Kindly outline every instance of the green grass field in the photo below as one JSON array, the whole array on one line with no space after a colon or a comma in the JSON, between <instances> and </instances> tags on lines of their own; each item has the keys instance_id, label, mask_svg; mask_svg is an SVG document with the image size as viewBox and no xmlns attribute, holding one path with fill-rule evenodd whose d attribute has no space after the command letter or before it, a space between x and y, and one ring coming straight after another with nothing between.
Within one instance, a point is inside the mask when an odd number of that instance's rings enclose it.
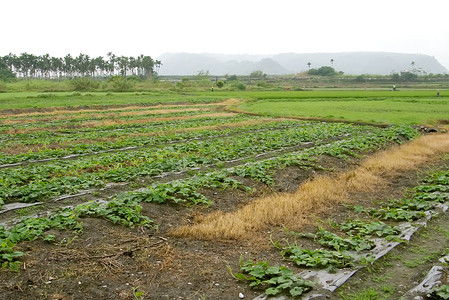
<instances>
[{"instance_id":1,"label":"green grass field","mask_svg":"<svg viewBox=\"0 0 449 300\"><path fill-rule=\"evenodd\" d=\"M388 90L325 90L301 91L217 91L183 93L170 91L134 92L115 93L107 92L46 92L20 92L0 93L0 109L36 108L47 107L67 107L134 104L148 104L186 102L198 103L213 102L233 98L245 100L239 107L240 110L270 116L309 117L313 118L339 120L354 122L365 122L395 124L447 124L449 120L449 91L442 91L438 99L434 90L406 90L393 92Z\"/></svg>"},{"instance_id":2,"label":"green grass field","mask_svg":"<svg viewBox=\"0 0 449 300\"><path fill-rule=\"evenodd\" d=\"M51 92L47 93L35 92L26 92L0 93L0 109L38 108L47 107L71 107L86 106L109 105L140 104L152 104L163 103L184 102L201 103L218 101L227 98L225 97L209 93L199 94L188 94L174 93L167 91L157 92L125 92L121 93L101 92Z\"/></svg>"},{"instance_id":3,"label":"green grass field","mask_svg":"<svg viewBox=\"0 0 449 300\"><path fill-rule=\"evenodd\" d=\"M245 111L264 115L273 116L307 117L325 119L336 119L354 122L366 122L396 124L447 124L449 120L449 98L441 95L438 99L433 91L405 91L401 92L381 91L313 91L309 92L294 92L266 93L259 95L253 95L252 100L246 101L238 107Z\"/></svg>"}]
</instances>

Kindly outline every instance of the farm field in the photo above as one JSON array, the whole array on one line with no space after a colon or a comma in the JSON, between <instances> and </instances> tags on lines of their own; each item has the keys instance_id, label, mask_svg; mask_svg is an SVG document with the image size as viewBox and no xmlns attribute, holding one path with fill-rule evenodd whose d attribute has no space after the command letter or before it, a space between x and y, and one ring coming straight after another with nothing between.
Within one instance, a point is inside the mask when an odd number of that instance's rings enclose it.
<instances>
[{"instance_id":1,"label":"farm field","mask_svg":"<svg viewBox=\"0 0 449 300\"><path fill-rule=\"evenodd\" d=\"M242 110L270 116L283 116L350 121L351 122L365 122L389 124L447 124L449 113L448 97L444 96L444 92L437 98L434 91L365 91L339 91L332 93L325 91L316 91L316 94L299 94L281 95L271 94L261 95L254 100L245 102L239 106Z\"/></svg>"},{"instance_id":2,"label":"farm field","mask_svg":"<svg viewBox=\"0 0 449 300\"><path fill-rule=\"evenodd\" d=\"M400 235L399 222L416 220L448 198L448 134L440 133L424 136L411 125L433 125L443 132L448 119L446 98L433 99L424 91L416 92L406 91L393 99L386 98L390 92L340 92L311 92L249 92L240 97L238 93L199 93L195 95L150 95L146 94L78 95L60 93L52 96L0 95L0 224L0 299L238 299L240 293L250 300L264 293L286 292L294 295L321 290L307 281L302 281L275 267L268 270L266 262L287 267L296 274L315 266L334 270L358 265L342 251L354 248L327 245L332 251L320 253L322 262L314 265L293 257L298 253L315 255L304 250L320 248L319 238L332 236L330 224L344 224L350 218L381 225L387 236ZM325 121L330 116L323 108L339 102L343 120L382 124L373 125ZM370 159L379 160L378 153L394 158L382 167L364 164ZM371 115L379 106L367 106L367 102L390 103L380 117ZM290 283L289 287L270 286L279 272ZM255 268L260 271L255 284L264 286L254 290L248 284ZM361 251L373 248L369 241L364 240L355 248ZM310 110L296 115L301 103ZM364 112L352 119L348 117L357 109ZM287 117L318 117L316 121ZM420 155L409 149L407 145L415 145ZM263 274L271 276L271 281L263 283ZM246 98L249 102L241 102L234 98ZM242 110L261 114L244 114ZM417 110L431 114L418 115ZM126 97L133 99L126 105Z\"/></svg>"}]
</instances>

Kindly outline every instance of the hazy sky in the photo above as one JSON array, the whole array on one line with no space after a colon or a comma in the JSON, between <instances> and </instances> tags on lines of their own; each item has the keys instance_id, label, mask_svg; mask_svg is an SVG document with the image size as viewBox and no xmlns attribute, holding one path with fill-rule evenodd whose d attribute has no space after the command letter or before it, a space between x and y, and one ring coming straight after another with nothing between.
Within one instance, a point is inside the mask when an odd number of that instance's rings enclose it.
<instances>
[{"instance_id":1,"label":"hazy sky","mask_svg":"<svg viewBox=\"0 0 449 300\"><path fill-rule=\"evenodd\" d=\"M224 0L220 1L206 0L129 0L125 1L105 0L4 0L0 6L0 55L26 52L38 55L47 53L53 56L76 55L83 53L92 56L104 56L110 51L117 55L136 56L140 54L150 55L154 58L165 52L219 53L234 54L259 54L362 51L375 51L417 53L434 56L449 70L449 0L408 1L398 0L379 0L373 1L351 0L279 0L275 1L257 0Z\"/></svg>"}]
</instances>

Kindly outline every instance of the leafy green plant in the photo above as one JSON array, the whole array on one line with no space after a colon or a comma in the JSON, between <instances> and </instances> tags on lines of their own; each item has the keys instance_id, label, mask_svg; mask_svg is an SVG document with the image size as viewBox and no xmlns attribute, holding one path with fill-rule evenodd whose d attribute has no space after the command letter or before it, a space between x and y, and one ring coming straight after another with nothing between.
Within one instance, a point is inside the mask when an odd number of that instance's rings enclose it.
<instances>
[{"instance_id":1,"label":"leafy green plant","mask_svg":"<svg viewBox=\"0 0 449 300\"><path fill-rule=\"evenodd\" d=\"M370 250L375 246L373 241L360 237L351 237L345 238L319 227L319 230L315 233L298 233L291 231L290 234L298 236L312 239L316 241L321 245L326 247L331 248L337 251L344 251L353 250L357 251Z\"/></svg>"},{"instance_id":2,"label":"leafy green plant","mask_svg":"<svg viewBox=\"0 0 449 300\"><path fill-rule=\"evenodd\" d=\"M449 199L449 193L443 193L435 192L433 193L429 192L425 193L418 193L414 195L413 200L417 201L426 202L434 202L443 203L448 201Z\"/></svg>"},{"instance_id":3,"label":"leafy green plant","mask_svg":"<svg viewBox=\"0 0 449 300\"><path fill-rule=\"evenodd\" d=\"M132 199L124 197L117 197L106 203L89 202L89 203L79 205L74 209L74 213L80 217L93 216L102 217L111 221L116 224L120 224L125 226L132 227L138 225L150 228L154 225L152 220L140 213L142 208L137 202Z\"/></svg>"},{"instance_id":4,"label":"leafy green plant","mask_svg":"<svg viewBox=\"0 0 449 300\"><path fill-rule=\"evenodd\" d=\"M48 234L44 236L43 240L50 243L55 242L55 237L56 239L55 235L49 234Z\"/></svg>"},{"instance_id":5,"label":"leafy green plant","mask_svg":"<svg viewBox=\"0 0 449 300\"><path fill-rule=\"evenodd\" d=\"M228 268L231 274L235 278L249 283L251 287L263 287L267 296L274 296L283 293L287 293L293 297L299 297L313 288L314 284L313 282L306 280L297 275L293 274L292 270L284 266L272 266L267 262L262 261L255 263L248 261L244 262L241 258L240 263L240 272L233 274L229 266Z\"/></svg>"},{"instance_id":6,"label":"leafy green plant","mask_svg":"<svg viewBox=\"0 0 449 300\"><path fill-rule=\"evenodd\" d=\"M141 207L135 202L124 199L115 198L106 203L91 202L79 205L73 209L69 208L60 209L52 213L48 216L40 217L29 217L22 220L8 231L4 226L0 226L0 264L4 267L8 266L13 269L17 269L20 264L17 259L25 253L14 251L14 247L19 243L23 241L31 241L45 234L45 232L52 228L63 229L69 229L78 233L82 232L83 227L78 218L92 216L102 217L116 223L131 227L137 225L148 227L154 227L154 222L147 217L140 214ZM43 239L47 241L53 241L55 236L48 234ZM68 246L75 238L65 240Z\"/></svg>"},{"instance_id":7,"label":"leafy green plant","mask_svg":"<svg viewBox=\"0 0 449 300\"><path fill-rule=\"evenodd\" d=\"M399 228L392 226L388 225L381 221L363 221L359 219L351 220L353 219L349 219L339 224L334 224L335 227L339 227L339 229L345 233L350 236L364 236L371 237L369 236L386 237L392 237L397 236L400 232Z\"/></svg>"},{"instance_id":8,"label":"leafy green plant","mask_svg":"<svg viewBox=\"0 0 449 300\"><path fill-rule=\"evenodd\" d=\"M434 200L426 200L422 198L414 197L415 198L407 199L399 199L391 200L387 202L387 206L391 208L400 208L405 210L414 211L426 211L434 208L435 204Z\"/></svg>"},{"instance_id":9,"label":"leafy green plant","mask_svg":"<svg viewBox=\"0 0 449 300\"><path fill-rule=\"evenodd\" d=\"M434 172L428 176L422 181L429 184L434 184L449 185L449 171L436 171L438 172Z\"/></svg>"},{"instance_id":10,"label":"leafy green plant","mask_svg":"<svg viewBox=\"0 0 449 300\"><path fill-rule=\"evenodd\" d=\"M442 285L440 286L435 288L429 293L428 298L429 299L449 299L449 285Z\"/></svg>"},{"instance_id":11,"label":"leafy green plant","mask_svg":"<svg viewBox=\"0 0 449 300\"><path fill-rule=\"evenodd\" d=\"M380 209L374 208L365 208L358 206L353 208L358 212L363 212L367 214L372 217L378 218L383 220L406 221L410 221L419 219L425 217L425 213L421 211L411 211L406 209L400 208L388 207L378 208Z\"/></svg>"},{"instance_id":12,"label":"leafy green plant","mask_svg":"<svg viewBox=\"0 0 449 300\"><path fill-rule=\"evenodd\" d=\"M338 251L332 251L321 249L316 250L304 249L298 246L289 244L290 245L284 246L280 245L278 241L273 244L279 249L281 249L281 253L283 257L287 260L292 261L299 266L306 267L325 268L330 271L334 271L339 268L345 268L354 266L355 258L351 255L344 254Z\"/></svg>"},{"instance_id":13,"label":"leafy green plant","mask_svg":"<svg viewBox=\"0 0 449 300\"><path fill-rule=\"evenodd\" d=\"M445 193L449 192L449 185L433 184L435 185L423 185L415 187L415 189L417 192L428 193L433 193L438 192Z\"/></svg>"}]
</instances>

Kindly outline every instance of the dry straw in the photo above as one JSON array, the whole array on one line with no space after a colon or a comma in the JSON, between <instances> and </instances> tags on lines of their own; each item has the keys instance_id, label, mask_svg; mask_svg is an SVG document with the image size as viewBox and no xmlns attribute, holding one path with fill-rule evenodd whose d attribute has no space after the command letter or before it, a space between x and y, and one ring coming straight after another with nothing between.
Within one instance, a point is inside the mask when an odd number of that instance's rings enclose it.
<instances>
[{"instance_id":1,"label":"dry straw","mask_svg":"<svg viewBox=\"0 0 449 300\"><path fill-rule=\"evenodd\" d=\"M252 233L266 229L269 225L276 226L285 225L297 228L306 224L311 214L319 214L330 209L336 204L348 201L348 193L373 190L386 184L386 179L400 172L415 169L419 166L441 157L445 153L449 153L449 134L438 134L436 135L423 136L413 141L381 152L370 157L364 161L356 169L342 173L336 176L319 176L302 184L295 193L279 193L258 199L235 211L228 213L216 212L197 218L194 224L177 228L171 233L175 236L191 237L197 239L236 239L243 238Z\"/></svg>"}]
</instances>

